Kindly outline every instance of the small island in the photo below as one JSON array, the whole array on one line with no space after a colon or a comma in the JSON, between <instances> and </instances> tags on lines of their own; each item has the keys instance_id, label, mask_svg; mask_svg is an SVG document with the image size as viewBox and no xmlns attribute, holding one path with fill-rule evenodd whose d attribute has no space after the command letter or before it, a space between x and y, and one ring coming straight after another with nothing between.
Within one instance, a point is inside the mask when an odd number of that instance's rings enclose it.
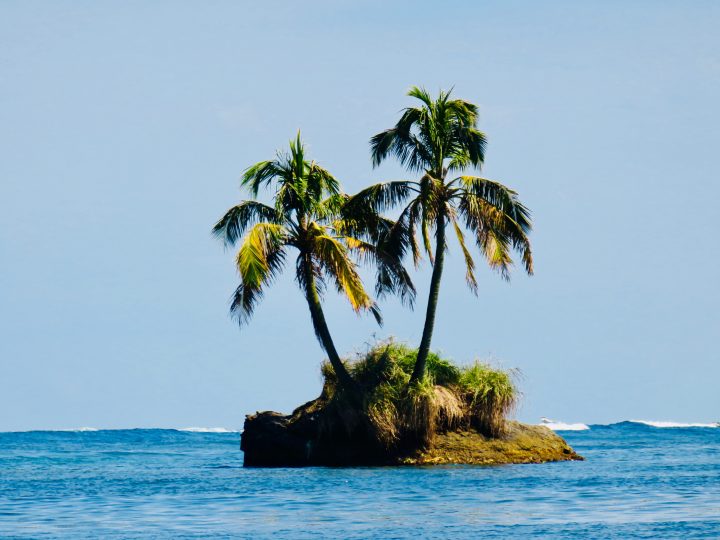
<instances>
[{"instance_id":1,"label":"small island","mask_svg":"<svg viewBox=\"0 0 720 540\"><path fill-rule=\"evenodd\" d=\"M487 138L477 127L479 107L468 101L451 97L451 91L441 91L434 99L425 89L413 86L408 93L417 106L404 108L398 123L370 138L372 164L376 166L393 156L410 172L421 175L418 180L395 180L372 185L351 196L344 193L338 180L314 160L309 160L299 131L288 152L246 168L240 184L254 197L230 208L212 230L228 247L241 243L235 261L241 281L232 296L230 311L241 325L247 324L267 288L285 268L290 254L298 254L294 262L295 280L307 302L313 329L328 358L323 367L324 386L321 395L286 416L270 411L247 417L242 439L246 466L360 465L467 463L472 464L523 463L581 459L562 439L545 427L524 425L505 420L519 398L511 373L479 362L460 368L430 351L449 239L454 235L465 269L465 280L472 294L477 294L476 262L468 247L472 241L489 266L508 281L516 252L527 275L533 275L530 212L512 189L499 182L471 174L482 169ZM330 287L345 296L356 313L371 313L380 325L383 321L377 300L392 294L412 310L417 291L404 262L408 257L417 268L425 254L433 266L420 345L415 349L391 341L379 344L351 361L340 359L323 310L323 296ZM358 271L361 264L375 268L375 298L367 291ZM256 200L260 191L270 189L273 201ZM399 209L395 220L383 213Z\"/></svg>"},{"instance_id":2,"label":"small island","mask_svg":"<svg viewBox=\"0 0 720 540\"><path fill-rule=\"evenodd\" d=\"M374 346L364 357L348 363L349 371L367 390L359 407L340 392L330 364L323 365L324 385L320 397L301 406L287 416L274 412L260 412L246 417L241 443L246 467L352 466L465 464L492 465L575 460L583 459L559 436L544 426L534 426L506 420L505 415L516 405L517 391L510 373L478 362L460 369L432 352L427 360L430 383L405 391L418 352L394 341Z\"/></svg>"}]
</instances>

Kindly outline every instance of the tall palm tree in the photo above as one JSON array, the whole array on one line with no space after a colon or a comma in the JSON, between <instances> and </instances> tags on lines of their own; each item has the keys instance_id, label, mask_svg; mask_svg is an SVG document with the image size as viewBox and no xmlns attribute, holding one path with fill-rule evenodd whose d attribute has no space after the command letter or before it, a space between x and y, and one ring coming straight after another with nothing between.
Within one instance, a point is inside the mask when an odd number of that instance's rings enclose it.
<instances>
[{"instance_id":1,"label":"tall palm tree","mask_svg":"<svg viewBox=\"0 0 720 540\"><path fill-rule=\"evenodd\" d=\"M402 203L403 208L398 219L387 234L388 241L406 245L411 250L416 267L422 254L415 234L419 226L424 248L433 266L427 309L418 355L410 382L416 382L424 377L433 331L445 253L447 247L446 230L451 224L465 259L467 284L476 295L475 262L466 245L464 228L472 234L479 249L491 267L499 271L504 279L509 279L509 270L513 263L510 252L514 249L520 253L525 270L532 275L533 265L528 235L531 229L530 211L517 199L517 193L500 183L475 176L460 174L467 169L481 169L486 143L485 135L477 129L478 109L476 105L460 99L451 99L451 91L441 91L434 101L423 88L413 87L407 94L420 101L419 106L406 108L395 126L376 135L370 140L373 165L377 166L391 154L411 172L423 173L418 181L393 181L370 186L351 198L345 205L344 214L359 220L365 215L378 213ZM431 240L431 230L435 237L434 255Z\"/></svg>"},{"instance_id":2,"label":"tall palm tree","mask_svg":"<svg viewBox=\"0 0 720 540\"><path fill-rule=\"evenodd\" d=\"M403 278L404 269L382 253L372 244L347 235L348 226L338 219L340 209L348 197L341 192L339 182L325 169L305 158L305 149L298 132L297 138L290 142L290 154L277 154L276 159L257 163L244 171L240 184L252 194L253 200L245 200L229 209L213 228L213 233L228 245L234 245L243 238L235 261L242 281L232 296L231 311L241 325L248 321L263 294L263 288L271 283L283 269L289 248L295 248L298 253L295 263L295 278L307 301L316 337L327 354L340 383L346 390L357 391L356 385L337 353L321 305L321 298L328 280L345 295L356 312L370 311L381 324L379 309L366 291L350 254L351 250L376 262L379 270L395 277L387 287L377 286L384 292L394 291ZM273 207L255 200L261 188L275 188Z\"/></svg>"}]
</instances>

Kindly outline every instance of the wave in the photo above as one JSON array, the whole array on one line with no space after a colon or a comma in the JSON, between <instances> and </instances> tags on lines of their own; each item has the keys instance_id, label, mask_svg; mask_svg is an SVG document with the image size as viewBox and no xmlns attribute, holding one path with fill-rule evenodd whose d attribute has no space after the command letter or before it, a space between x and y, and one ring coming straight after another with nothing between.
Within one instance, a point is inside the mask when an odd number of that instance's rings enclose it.
<instances>
[{"instance_id":1,"label":"wave","mask_svg":"<svg viewBox=\"0 0 720 540\"><path fill-rule=\"evenodd\" d=\"M81 427L77 428L67 428L45 429L16 430L2 432L5 433L15 433L54 432L66 433L79 432L92 432L105 431L100 429L92 427Z\"/></svg>"},{"instance_id":2,"label":"wave","mask_svg":"<svg viewBox=\"0 0 720 540\"><path fill-rule=\"evenodd\" d=\"M587 430L591 428L587 425L582 423L566 423L545 418L541 418L541 422L539 425L547 427L554 431L578 431Z\"/></svg>"},{"instance_id":3,"label":"wave","mask_svg":"<svg viewBox=\"0 0 720 540\"><path fill-rule=\"evenodd\" d=\"M686 422L688 423L669 421L631 420L606 424L600 424L568 423L541 417L541 421L539 425L547 427L554 431L579 431L588 430L594 428L618 428L636 426L643 426L655 428L672 428L676 429L689 428L720 428L720 422Z\"/></svg>"},{"instance_id":4,"label":"wave","mask_svg":"<svg viewBox=\"0 0 720 540\"><path fill-rule=\"evenodd\" d=\"M657 428L691 428L695 427L708 428L716 428L720 427L720 422L708 423L685 423L669 421L657 421L635 420L630 420L629 423L640 424Z\"/></svg>"},{"instance_id":5,"label":"wave","mask_svg":"<svg viewBox=\"0 0 720 540\"><path fill-rule=\"evenodd\" d=\"M583 431L598 428L619 428L637 426L665 429L702 428L720 428L720 422L687 422L640 420L633 420L604 424L569 423L542 417L538 425L546 427L554 431ZM219 434L242 433L242 430L219 427L198 427L173 428L101 428L89 427L46 429L0 431L0 433L62 433L123 432L154 431L158 432L167 431L173 432Z\"/></svg>"},{"instance_id":6,"label":"wave","mask_svg":"<svg viewBox=\"0 0 720 540\"><path fill-rule=\"evenodd\" d=\"M81 427L77 428L36 429L22 430L0 431L0 433L79 433L90 432L111 433L134 432L175 432L198 433L240 433L240 430L234 430L221 427L198 427L176 428L106 428Z\"/></svg>"},{"instance_id":7,"label":"wave","mask_svg":"<svg viewBox=\"0 0 720 540\"><path fill-rule=\"evenodd\" d=\"M185 428L180 428L176 429L177 431L197 433L239 433L239 430L231 430L226 428L220 427L189 427Z\"/></svg>"}]
</instances>

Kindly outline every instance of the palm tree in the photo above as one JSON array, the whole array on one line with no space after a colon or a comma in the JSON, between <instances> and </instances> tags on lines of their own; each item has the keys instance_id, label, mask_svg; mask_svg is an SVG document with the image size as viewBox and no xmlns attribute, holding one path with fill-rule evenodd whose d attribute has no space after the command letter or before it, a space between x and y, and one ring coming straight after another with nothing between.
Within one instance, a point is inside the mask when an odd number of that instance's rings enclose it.
<instances>
[{"instance_id":1,"label":"palm tree","mask_svg":"<svg viewBox=\"0 0 720 540\"><path fill-rule=\"evenodd\" d=\"M403 278L404 269L382 253L372 244L347 235L348 226L338 219L340 209L348 197L341 192L339 182L325 169L305 159L305 149L298 132L297 138L290 142L290 154L277 154L274 160L260 162L245 170L240 184L254 196L229 209L213 228L213 233L228 245L234 245L243 238L235 261L242 281L232 296L230 311L241 325L248 321L263 294L263 288L270 284L283 269L289 248L294 248L299 252L295 263L295 278L307 301L316 336L328 357L341 385L351 391L357 391L356 385L337 353L321 305L321 298L328 280L345 295L356 312L370 311L381 324L380 311L365 290L355 264L349 254L353 251L376 262L379 270L395 277L388 286L377 285L381 292L395 292ZM275 187L274 207L256 201L260 188Z\"/></svg>"},{"instance_id":2,"label":"palm tree","mask_svg":"<svg viewBox=\"0 0 720 540\"><path fill-rule=\"evenodd\" d=\"M419 106L406 108L395 126L376 135L370 140L373 165L377 166L391 154L410 171L423 174L418 181L392 181L371 186L358 193L346 203L344 211L346 216L359 220L365 215L371 215L406 202L398 219L386 235L389 243L402 244L410 248L416 267L421 257L416 232L419 226L424 246L433 267L425 321L418 354L410 382L417 382L423 378L431 343L446 248L446 229L451 223L465 260L467 285L477 295L477 282L474 274L475 262L467 247L463 227L472 234L479 249L493 269L498 270L504 279L509 279L509 270L513 263L510 252L514 249L521 254L523 265L529 275L534 271L528 235L531 229L530 211L517 199L517 193L500 183L479 177L459 174L468 169L481 169L486 143L485 135L477 129L478 110L476 105L460 99L450 99L451 91L441 91L434 101L423 88L413 87L407 94L421 102ZM431 230L435 237L434 256L431 243Z\"/></svg>"}]
</instances>

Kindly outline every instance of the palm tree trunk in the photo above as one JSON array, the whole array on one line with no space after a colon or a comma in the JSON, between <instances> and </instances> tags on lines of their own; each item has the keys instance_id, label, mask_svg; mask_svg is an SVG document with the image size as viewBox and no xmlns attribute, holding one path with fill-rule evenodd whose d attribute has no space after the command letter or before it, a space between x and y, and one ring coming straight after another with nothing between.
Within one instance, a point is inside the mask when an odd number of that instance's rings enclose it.
<instances>
[{"instance_id":1,"label":"palm tree trunk","mask_svg":"<svg viewBox=\"0 0 720 540\"><path fill-rule=\"evenodd\" d=\"M445 252L445 214L439 213L437 220L436 243L436 249L427 308L422 337L416 361L411 378L411 384L422 380L425 374L427 358L429 353L434 325L437 306Z\"/></svg>"},{"instance_id":2,"label":"palm tree trunk","mask_svg":"<svg viewBox=\"0 0 720 540\"><path fill-rule=\"evenodd\" d=\"M328 355L329 360L341 386L353 394L358 394L358 385L349 373L338 355L325 319L315 281L315 278L310 261L306 260L304 264L305 268L306 284L306 297L311 314L312 321L316 335L321 345Z\"/></svg>"}]
</instances>

